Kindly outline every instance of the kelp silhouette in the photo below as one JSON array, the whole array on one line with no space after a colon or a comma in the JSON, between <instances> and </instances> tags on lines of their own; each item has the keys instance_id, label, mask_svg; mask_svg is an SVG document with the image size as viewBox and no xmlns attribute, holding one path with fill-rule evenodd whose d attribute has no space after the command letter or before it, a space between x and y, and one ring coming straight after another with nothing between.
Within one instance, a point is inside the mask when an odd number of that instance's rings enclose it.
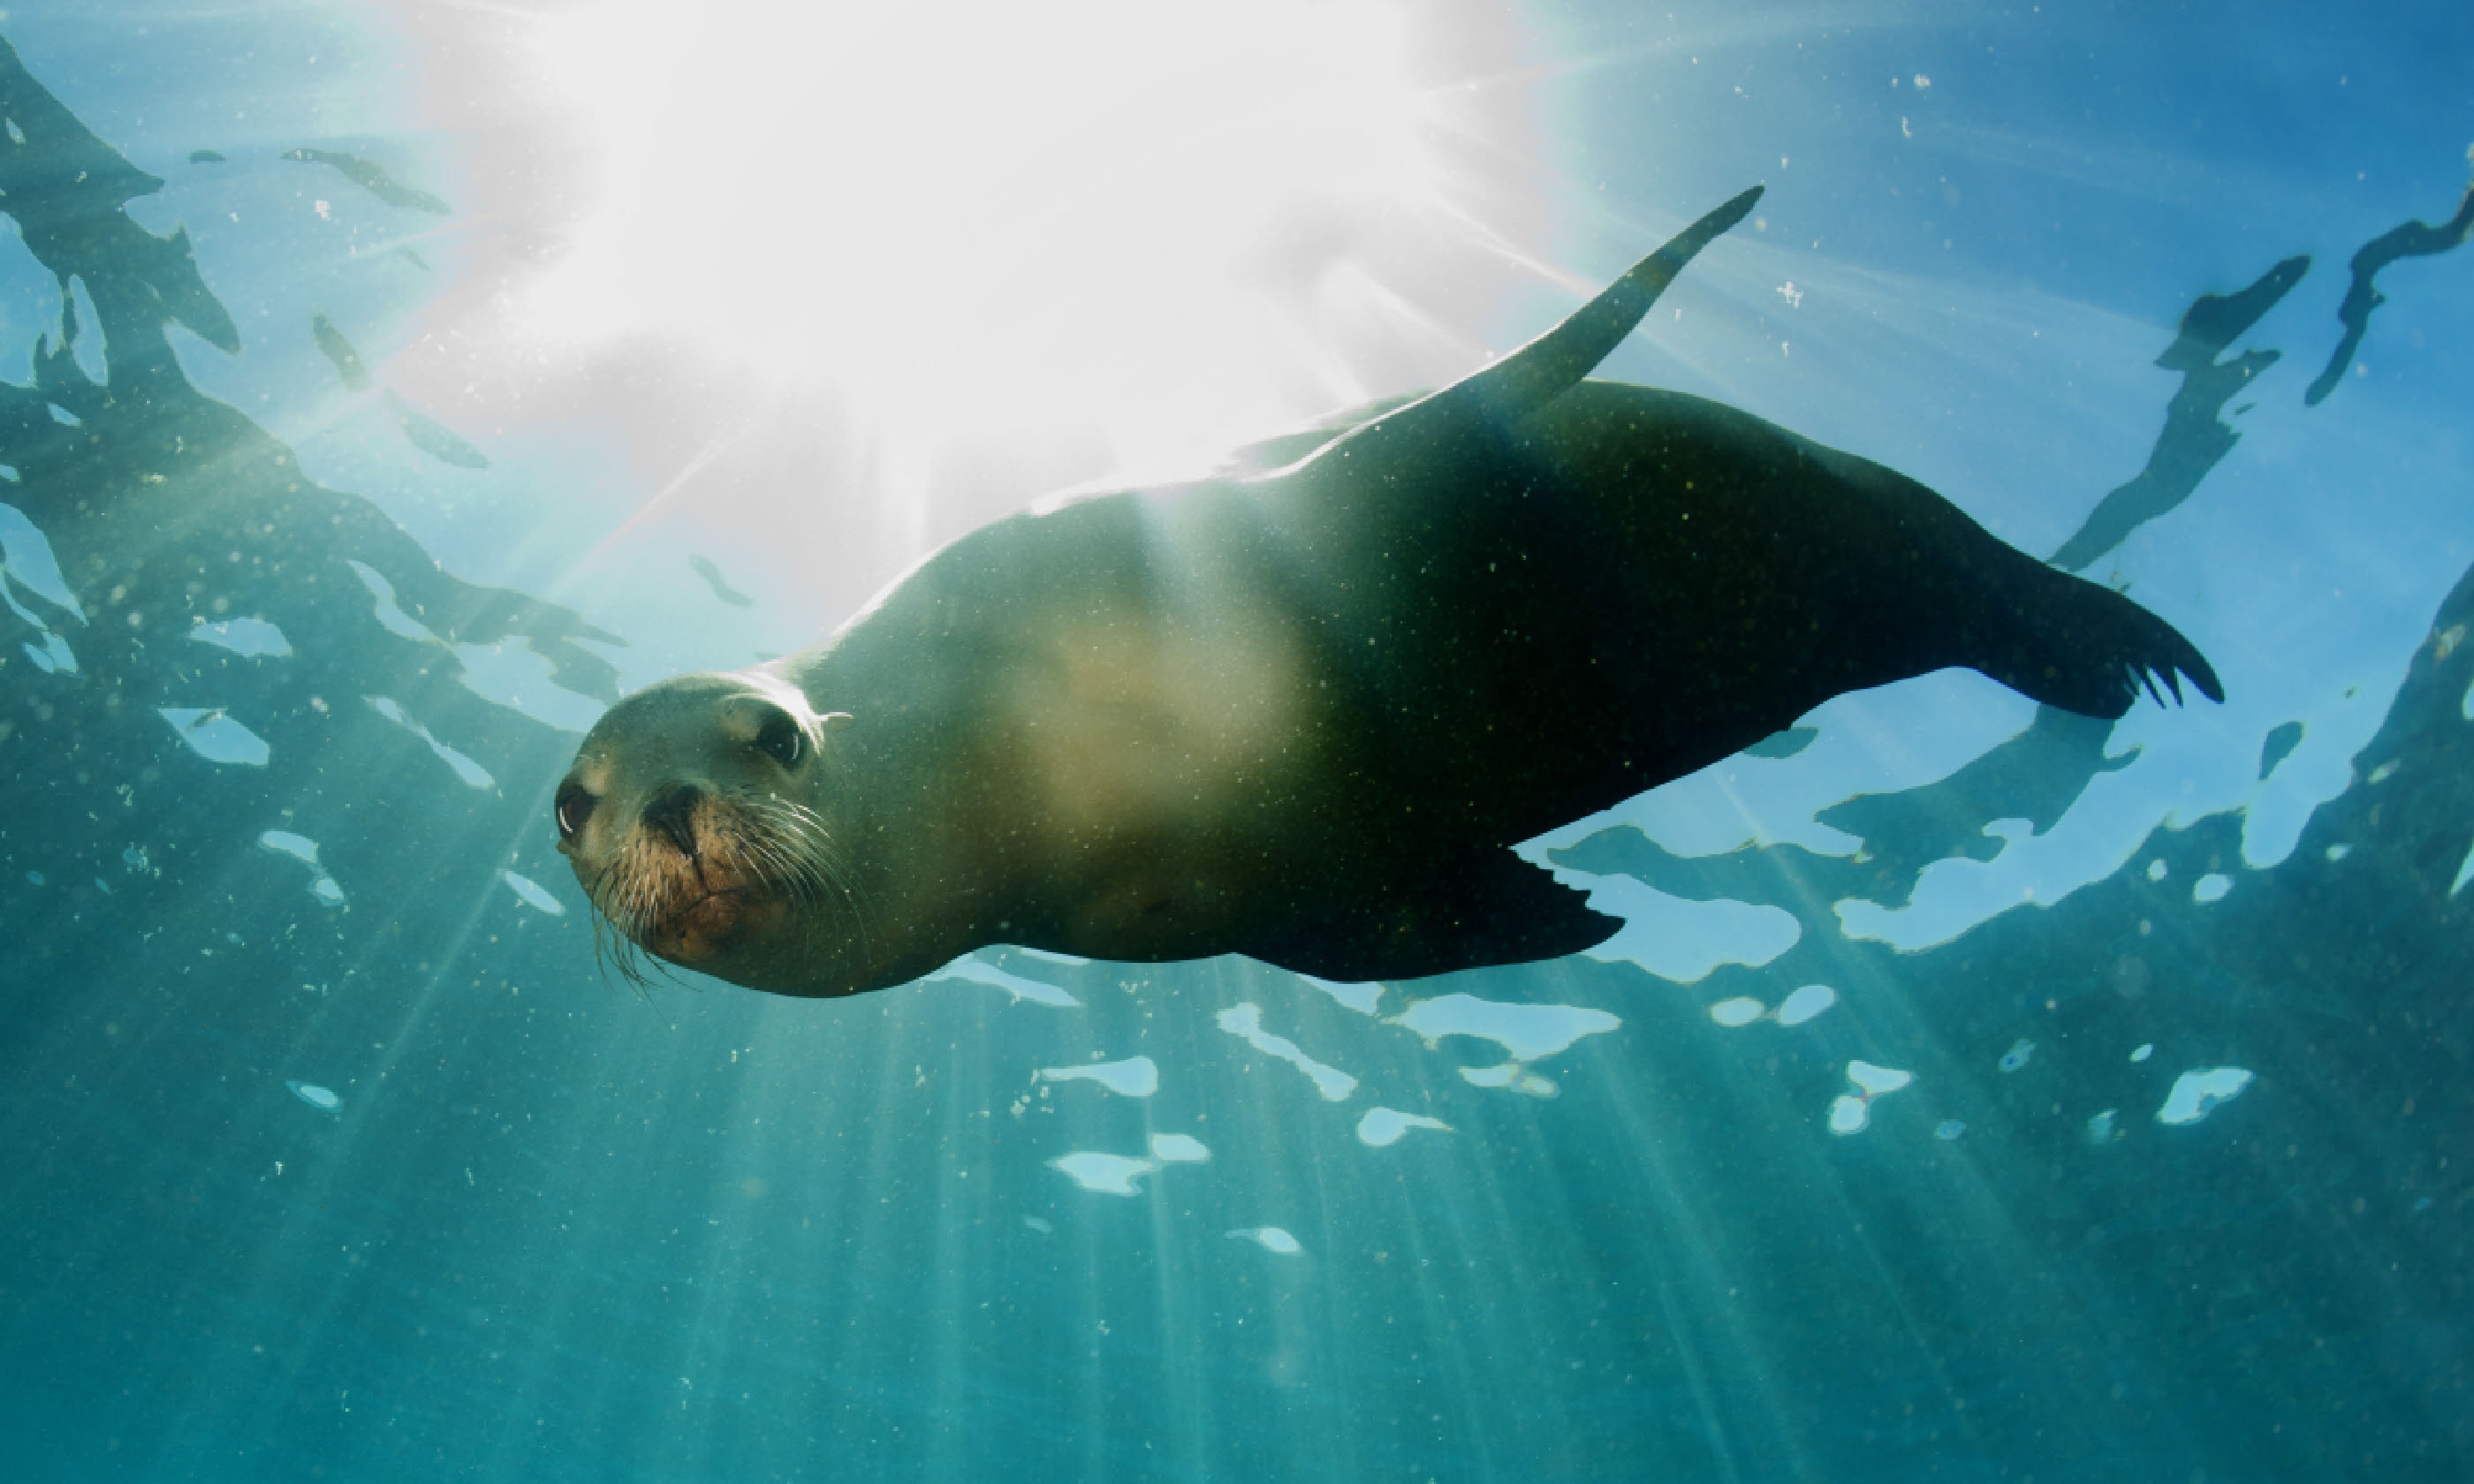
<instances>
[{"instance_id":1,"label":"kelp silhouette","mask_svg":"<svg viewBox=\"0 0 2474 1484\"><path fill-rule=\"evenodd\" d=\"M288 447L234 409L197 391L173 354L166 326L180 324L229 354L242 350L234 320L202 280L185 230L158 237L130 218L123 203L162 184L100 140L28 73L13 48L0 40L0 204L62 290L60 335L37 340L31 385L0 381L0 494L48 538L74 608L45 596L17 573L0 619L0 663L29 694L34 714L0 724L12 758L12 820L42 837L40 874L82 891L88 878L121 879L132 835L143 835L150 874L122 891L175 891L185 872L226 859L275 826L323 842L323 862L352 898L424 892L394 843L400 822L416 818L431 839L479 830L493 840L472 881L510 860L553 881L546 845L509 826L505 802L462 786L417 734L362 701L376 696L500 781L547 776L563 762L561 733L462 686L454 645L521 641L546 659L560 686L607 701L617 698L614 666L575 641L624 642L553 604L455 579L369 500L308 480ZM262 769L212 764L151 713L159 708L213 709L264 739L271 754ZM191 640L195 626L250 618L279 627L293 653L272 659ZM391 587L395 604L436 640L390 631L356 565ZM79 365L79 338L100 331L105 377L96 381ZM82 287L101 323L80 325L73 285ZM65 654L75 672L36 676Z\"/></svg>"}]
</instances>

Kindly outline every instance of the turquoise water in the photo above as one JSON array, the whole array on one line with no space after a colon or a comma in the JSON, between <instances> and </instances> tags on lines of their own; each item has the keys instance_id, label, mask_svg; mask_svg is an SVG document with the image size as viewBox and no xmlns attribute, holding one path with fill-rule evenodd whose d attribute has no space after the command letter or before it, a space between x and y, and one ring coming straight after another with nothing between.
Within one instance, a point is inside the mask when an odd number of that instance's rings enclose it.
<instances>
[{"instance_id":1,"label":"turquoise water","mask_svg":"<svg viewBox=\"0 0 2474 1484\"><path fill-rule=\"evenodd\" d=\"M0 474L1 912L21 928L0 972L0 1457L23 1479L2446 1479L2474 1471L2466 1262L2474 588L2465 421L2474 256L2447 227L2468 189L2474 20L2450 6L1892 7L1865 12L1492 3L850 12L198 7L167 1L0 16ZM2209 655L2228 700L2092 724L1955 672L1835 701L1761 747L1525 848L1628 927L1591 955L1401 984L1329 986L1242 960L1135 967L990 948L897 992L795 1002L687 977L638 992L596 969L585 900L555 852L548 799L586 725L625 689L807 644L932 547L1060 486L1212 457L1345 404L1450 380L1540 330L1684 223L1758 180L1762 213L1704 253L1604 373L1716 396L1926 480L2014 544L2130 590Z\"/></svg>"}]
</instances>

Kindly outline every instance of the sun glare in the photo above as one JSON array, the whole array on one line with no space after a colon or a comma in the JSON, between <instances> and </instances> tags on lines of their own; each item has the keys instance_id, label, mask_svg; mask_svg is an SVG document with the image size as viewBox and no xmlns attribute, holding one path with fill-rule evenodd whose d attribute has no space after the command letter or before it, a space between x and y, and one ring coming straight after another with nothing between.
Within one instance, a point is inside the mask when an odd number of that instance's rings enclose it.
<instances>
[{"instance_id":1,"label":"sun glare","mask_svg":"<svg viewBox=\"0 0 2474 1484\"><path fill-rule=\"evenodd\" d=\"M984 428L1075 421L1097 427L1127 459L1181 458L1366 393L1314 327L1334 318L1432 337L1414 299L1390 289L1363 251L1370 240L1482 235L1456 206L1438 148L1466 91L1413 78L1415 6L1395 0L1264 0L1209 8L1126 0L896 6L719 1L701 7L579 6L542 29L541 61L590 131L600 162L595 208L518 306L531 332L574 343L635 330L688 335L781 383L828 385L889 426L963 418Z\"/></svg>"}]
</instances>

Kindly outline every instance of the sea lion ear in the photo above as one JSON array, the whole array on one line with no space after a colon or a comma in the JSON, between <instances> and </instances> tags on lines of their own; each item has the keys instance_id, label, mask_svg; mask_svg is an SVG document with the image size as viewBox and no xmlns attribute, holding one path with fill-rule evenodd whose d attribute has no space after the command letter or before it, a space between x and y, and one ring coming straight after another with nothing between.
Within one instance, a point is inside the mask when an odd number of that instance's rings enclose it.
<instances>
[{"instance_id":1,"label":"sea lion ear","mask_svg":"<svg viewBox=\"0 0 2474 1484\"><path fill-rule=\"evenodd\" d=\"M817 723L822 734L829 736L850 723L854 720L853 714L845 711L835 711L818 715Z\"/></svg>"}]
</instances>

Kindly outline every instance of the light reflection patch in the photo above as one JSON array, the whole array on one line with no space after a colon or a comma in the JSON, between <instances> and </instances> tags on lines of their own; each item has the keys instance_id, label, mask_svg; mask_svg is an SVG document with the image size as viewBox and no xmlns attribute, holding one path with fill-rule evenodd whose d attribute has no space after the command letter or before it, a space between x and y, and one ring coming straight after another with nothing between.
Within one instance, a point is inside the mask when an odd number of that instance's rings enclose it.
<instances>
[{"instance_id":1,"label":"light reflection patch","mask_svg":"<svg viewBox=\"0 0 2474 1484\"><path fill-rule=\"evenodd\" d=\"M1783 1026L1795 1026L1813 1018L1835 1004L1838 996L1833 988L1812 983L1791 993L1773 1012L1756 997L1736 996L1714 1003L1708 1010L1709 1017L1719 1025L1732 1028L1743 1026L1766 1018Z\"/></svg>"},{"instance_id":2,"label":"light reflection patch","mask_svg":"<svg viewBox=\"0 0 2474 1484\"><path fill-rule=\"evenodd\" d=\"M338 1094L326 1087L297 1080L287 1080L285 1086L297 1098L314 1108L330 1113L339 1110L342 1100Z\"/></svg>"},{"instance_id":3,"label":"light reflection patch","mask_svg":"<svg viewBox=\"0 0 2474 1484\"><path fill-rule=\"evenodd\" d=\"M1492 1088L1506 1088L1532 1097L1552 1098L1560 1095L1560 1088L1554 1081L1530 1071L1519 1062L1509 1062L1491 1067L1461 1067L1460 1074L1464 1080L1475 1086Z\"/></svg>"},{"instance_id":4,"label":"light reflection patch","mask_svg":"<svg viewBox=\"0 0 2474 1484\"><path fill-rule=\"evenodd\" d=\"M581 733L589 730L606 708L604 703L556 684L553 663L531 647L529 641L518 635L492 645L458 644L451 647L461 664L460 683L482 700L513 709L551 727Z\"/></svg>"},{"instance_id":5,"label":"light reflection patch","mask_svg":"<svg viewBox=\"0 0 2474 1484\"><path fill-rule=\"evenodd\" d=\"M2253 1072L2241 1067L2223 1066L2187 1071L2178 1078L2155 1116L2159 1123L2177 1124L2195 1122L2206 1117L2214 1109L2239 1095L2253 1079Z\"/></svg>"},{"instance_id":6,"label":"light reflection patch","mask_svg":"<svg viewBox=\"0 0 2474 1484\"><path fill-rule=\"evenodd\" d=\"M1602 1010L1568 1006L1493 1002L1460 993L1413 1002L1403 1012L1384 1021L1411 1030L1434 1049L1444 1036L1459 1035L1495 1041L1515 1062L1529 1063L1560 1053L1583 1038L1614 1030L1622 1024L1620 1017Z\"/></svg>"},{"instance_id":7,"label":"light reflection patch","mask_svg":"<svg viewBox=\"0 0 2474 1484\"><path fill-rule=\"evenodd\" d=\"M1430 1116L1379 1107L1370 1110L1361 1117L1355 1134L1361 1142L1370 1147L1387 1147L1398 1141L1412 1129L1425 1129L1449 1133L1451 1125Z\"/></svg>"},{"instance_id":8,"label":"light reflection patch","mask_svg":"<svg viewBox=\"0 0 2474 1484\"><path fill-rule=\"evenodd\" d=\"M1251 1240L1270 1252L1281 1256L1296 1256L1301 1253L1302 1247L1289 1232L1277 1227L1265 1227L1229 1230L1225 1234L1230 1238Z\"/></svg>"},{"instance_id":9,"label":"light reflection patch","mask_svg":"<svg viewBox=\"0 0 2474 1484\"><path fill-rule=\"evenodd\" d=\"M208 708L162 707L158 711L191 749L213 762L264 767L271 757L271 749L263 739L217 706Z\"/></svg>"},{"instance_id":10,"label":"light reflection patch","mask_svg":"<svg viewBox=\"0 0 2474 1484\"><path fill-rule=\"evenodd\" d=\"M1330 996L1345 1007L1362 1015L1372 1016L1376 1014L1384 987L1379 983L1338 983L1304 974L1297 974L1298 980Z\"/></svg>"},{"instance_id":11,"label":"light reflection patch","mask_svg":"<svg viewBox=\"0 0 2474 1484\"><path fill-rule=\"evenodd\" d=\"M315 842L294 832L279 830L266 830L257 838L260 848L269 851L289 856L303 863L311 871L310 893L325 905L339 906L347 901L343 890L324 870L319 861L319 848Z\"/></svg>"},{"instance_id":12,"label":"light reflection patch","mask_svg":"<svg viewBox=\"0 0 2474 1484\"><path fill-rule=\"evenodd\" d=\"M502 869L499 874L501 877L518 898L535 909L553 916L564 916L564 906L540 884L510 869Z\"/></svg>"},{"instance_id":13,"label":"light reflection patch","mask_svg":"<svg viewBox=\"0 0 2474 1484\"><path fill-rule=\"evenodd\" d=\"M1828 985L1810 984L1800 988L1788 995L1780 1005L1775 1013L1776 1021L1783 1026L1795 1026L1812 1018L1832 1007L1837 1001L1837 993Z\"/></svg>"},{"instance_id":14,"label":"light reflection patch","mask_svg":"<svg viewBox=\"0 0 2474 1484\"><path fill-rule=\"evenodd\" d=\"M1913 1082L1911 1071L1884 1067L1860 1060L1852 1060L1847 1064L1846 1074L1858 1089L1856 1094L1843 1094L1832 1101L1829 1115L1829 1127L1833 1134L1850 1135L1859 1132L1869 1125L1870 1104L1874 1099L1904 1089Z\"/></svg>"},{"instance_id":15,"label":"light reflection patch","mask_svg":"<svg viewBox=\"0 0 2474 1484\"><path fill-rule=\"evenodd\" d=\"M400 637L445 645L435 634L404 612L397 603L392 583L374 568L356 560L348 560L348 564L360 579L373 597L375 616L381 627Z\"/></svg>"},{"instance_id":16,"label":"light reflection patch","mask_svg":"<svg viewBox=\"0 0 2474 1484\"><path fill-rule=\"evenodd\" d=\"M283 658L294 653L287 638L276 624L253 617L240 617L211 623L199 620L190 631L188 636L191 640L210 644L246 657Z\"/></svg>"},{"instance_id":17,"label":"light reflection patch","mask_svg":"<svg viewBox=\"0 0 2474 1484\"><path fill-rule=\"evenodd\" d=\"M1131 1197L1143 1193L1134 1181L1159 1167L1152 1160L1089 1151L1076 1151L1047 1161L1051 1167L1057 1169L1082 1188L1091 1192Z\"/></svg>"},{"instance_id":18,"label":"light reflection patch","mask_svg":"<svg viewBox=\"0 0 2474 1484\"><path fill-rule=\"evenodd\" d=\"M1075 967L1087 966L1091 961L1085 957L1021 945L1012 945L1010 951L1034 959L1056 964Z\"/></svg>"},{"instance_id":19,"label":"light reflection patch","mask_svg":"<svg viewBox=\"0 0 2474 1484\"><path fill-rule=\"evenodd\" d=\"M1091 1081L1117 1094L1139 1098L1150 1097L1157 1091L1159 1085L1157 1065L1146 1055L1121 1061L1039 1068L1036 1076L1052 1082Z\"/></svg>"},{"instance_id":20,"label":"light reflection patch","mask_svg":"<svg viewBox=\"0 0 2474 1484\"><path fill-rule=\"evenodd\" d=\"M61 572L46 536L17 507L0 501L0 568L5 568L9 580L72 614L81 624L88 618ZM20 611L35 628L44 627L38 620ZM10 607L17 607L14 594L7 594Z\"/></svg>"},{"instance_id":21,"label":"light reflection patch","mask_svg":"<svg viewBox=\"0 0 2474 1484\"><path fill-rule=\"evenodd\" d=\"M1308 1057L1295 1042L1262 1029L1260 1007L1249 1000L1220 1012L1215 1019L1218 1026L1266 1055L1290 1063L1309 1077L1323 1099L1334 1103L1346 1100L1358 1086L1356 1077Z\"/></svg>"},{"instance_id":22,"label":"light reflection patch","mask_svg":"<svg viewBox=\"0 0 2474 1484\"><path fill-rule=\"evenodd\" d=\"M485 791L495 788L495 779L481 765L457 750L437 740L426 728L407 714L398 703L384 695L364 698L370 706L382 716L405 730L424 742L467 786Z\"/></svg>"},{"instance_id":23,"label":"light reflection patch","mask_svg":"<svg viewBox=\"0 0 2474 1484\"><path fill-rule=\"evenodd\" d=\"M1159 1164L1206 1162L1211 1157L1209 1148L1189 1135L1167 1133L1152 1135L1149 1146L1152 1160Z\"/></svg>"},{"instance_id":24,"label":"light reflection patch","mask_svg":"<svg viewBox=\"0 0 2474 1484\"><path fill-rule=\"evenodd\" d=\"M959 958L926 977L928 981L961 980L986 985L1005 991L1017 1002L1027 1000L1057 1008L1077 1007L1079 1002L1061 988L1010 973L974 958Z\"/></svg>"}]
</instances>

